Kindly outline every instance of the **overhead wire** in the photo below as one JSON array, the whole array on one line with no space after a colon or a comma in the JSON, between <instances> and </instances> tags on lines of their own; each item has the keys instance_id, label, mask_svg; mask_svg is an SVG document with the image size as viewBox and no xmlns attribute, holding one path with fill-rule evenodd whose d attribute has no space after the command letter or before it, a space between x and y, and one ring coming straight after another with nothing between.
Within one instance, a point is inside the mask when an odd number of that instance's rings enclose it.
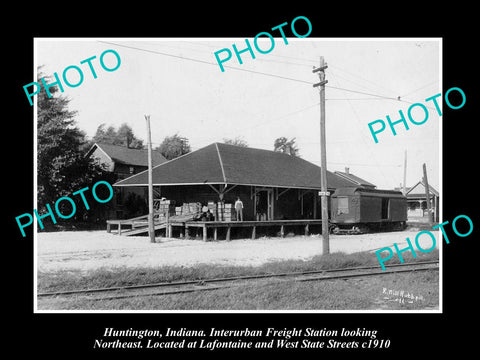
<instances>
[{"instance_id":1,"label":"overhead wire","mask_svg":"<svg viewBox=\"0 0 480 360\"><path fill-rule=\"evenodd\" d=\"M296 65L312 67L316 62L317 61L307 59L288 56L273 54L268 53L269 58L273 57L278 58L282 58L286 59L302 61L303 62L308 62L312 64L299 63L297 62L294 63L290 62L283 62L283 63ZM182 42L208 47L212 49L216 49L216 47L211 45L189 41L184 41ZM258 58L258 60L263 61L268 61L268 60L260 58Z\"/></svg>"},{"instance_id":2,"label":"overhead wire","mask_svg":"<svg viewBox=\"0 0 480 360\"><path fill-rule=\"evenodd\" d=\"M370 92L356 90L330 85L326 85L326 87L337 90L369 96L371 98L332 98L326 100L343 100L348 101L358 123L358 115L350 101L357 100L393 100L413 104L412 102L402 99L402 96L394 97L377 94ZM194 58L157 51L113 42L97 40L98 42L130 49L154 54L193 62L217 66L217 63ZM224 68L241 71L266 76L312 85L314 84L312 82L290 77L253 70L224 65ZM318 105L318 103L309 106L265 122L260 125L285 118L297 113L301 112ZM289 58L297 60L306 61L308 60L284 56L284 58ZM357 77L363 80L379 86L373 82L358 76ZM408 93L410 94L421 89L420 88ZM249 128L254 128L260 126L259 124ZM349 73L349 72L334 66L336 68ZM386 178L384 173L380 170L384 178ZM298 65L308 66L306 64L295 64ZM431 84L428 84L421 88L429 86ZM377 164L372 166L381 167Z\"/></svg>"},{"instance_id":3,"label":"overhead wire","mask_svg":"<svg viewBox=\"0 0 480 360\"><path fill-rule=\"evenodd\" d=\"M381 100L382 99L390 100L407 103L408 104L415 104L417 103L410 101L402 99L399 95L397 98L384 96L382 95L374 94L345 88L332 86L330 85L324 85L327 87L334 89L346 91L348 92L355 93L372 96L377 98ZM431 110L438 111L434 108L429 106L423 105L427 108ZM354 99L346 98L344 100L352 100ZM369 99L362 99L365 100L374 100L371 98ZM336 100L340 100L342 99L338 99ZM355 100L359 100L361 99L357 99Z\"/></svg>"},{"instance_id":4,"label":"overhead wire","mask_svg":"<svg viewBox=\"0 0 480 360\"><path fill-rule=\"evenodd\" d=\"M338 71L332 67L333 68L329 68L329 74L334 74L336 78L339 78L344 80L361 88L360 90L367 91L375 93L377 92L380 86L376 86L374 87L370 85L368 85L365 81L361 80L361 82L359 82L355 81L350 78L345 77L341 75L340 75ZM384 90L380 91L381 92Z\"/></svg>"},{"instance_id":5,"label":"overhead wire","mask_svg":"<svg viewBox=\"0 0 480 360\"><path fill-rule=\"evenodd\" d=\"M418 91L428 87L436 83L438 83L438 80L434 81L433 81L425 85L410 92L406 94L399 96L402 98L412 94Z\"/></svg>"},{"instance_id":6,"label":"overhead wire","mask_svg":"<svg viewBox=\"0 0 480 360\"><path fill-rule=\"evenodd\" d=\"M365 147L371 154L370 158L373 159L374 162L377 168L379 168L380 173L384 179L384 181L388 182L388 180L386 176L380 167L373 153L371 153L370 148L367 144L364 137L360 135L360 138L363 143ZM355 121L356 119L357 124L360 124L360 120L358 115L350 100L347 100L347 101L351 108L354 115ZM333 75L334 80L339 84L338 79L336 79Z\"/></svg>"},{"instance_id":7,"label":"overhead wire","mask_svg":"<svg viewBox=\"0 0 480 360\"><path fill-rule=\"evenodd\" d=\"M152 50L135 47L127 45L98 40L98 42L132 49L165 56L196 62L211 65L217 66L216 63L193 58L176 55ZM223 65L224 68L252 73L277 78L304 83L311 85L313 84L311 82L299 79L273 74L252 70L244 68L239 68L226 65Z\"/></svg>"},{"instance_id":8,"label":"overhead wire","mask_svg":"<svg viewBox=\"0 0 480 360\"><path fill-rule=\"evenodd\" d=\"M317 103L301 108L283 115L272 118L255 125L233 129L232 128L232 132L234 131L243 130L241 131L251 130L269 123L283 119L300 113L310 109L319 105L320 104L318 101ZM257 143L255 144L259 144L261 143Z\"/></svg>"},{"instance_id":9,"label":"overhead wire","mask_svg":"<svg viewBox=\"0 0 480 360\"><path fill-rule=\"evenodd\" d=\"M329 67L331 67L340 71L344 72L349 75L357 78L363 81L371 84L374 85L379 88L385 90L390 93L395 93L395 91L392 91L392 90L373 81L369 79L367 79L355 73L353 73L342 68L337 65L329 64Z\"/></svg>"},{"instance_id":10,"label":"overhead wire","mask_svg":"<svg viewBox=\"0 0 480 360\"><path fill-rule=\"evenodd\" d=\"M128 45L115 43L106 41L98 40L98 42L127 48L134 50L146 52L169 57L211 65L217 66L216 63L198 59L153 50L136 47ZM278 78L286 80L298 82L308 84L313 86L312 82L295 78L274 74L243 68L234 67L226 65L224 65L224 68L252 73L260 75ZM342 90L347 92L360 94L375 97L381 99L398 101L413 104L413 102L401 99L401 97L390 97L382 95L361 91L329 85L325 86L333 89ZM431 108L429 109L436 110Z\"/></svg>"},{"instance_id":11,"label":"overhead wire","mask_svg":"<svg viewBox=\"0 0 480 360\"><path fill-rule=\"evenodd\" d=\"M326 85L327 87L375 97L383 99L401 101L412 104L414 103L412 102L401 99L404 97L422 89L435 83L437 81L433 81L406 94L395 97L376 94L374 93L331 86L332 85ZM115 43L104 41L98 41L100 42L129 48L172 57L203 63L216 66L216 63L167 53L146 49ZM311 82L299 79L273 74L266 73L244 68L240 68L224 65L224 68L260 74L262 75L278 77L284 79L305 83L313 85ZM382 88L392 93L395 92L372 81L350 72L335 65L328 65L336 69L356 77L365 82L368 82L380 88ZM277 57L310 62L314 63L316 61L307 59L288 56L276 55L271 54L269 57ZM262 61L275 62L301 66L312 66L312 65L288 62L258 58L257 61ZM214 48L214 46L206 44L187 41L182 41L184 42L192 44L205 46L210 48ZM336 74L335 76L342 78L357 85L367 88L363 83L363 85ZM350 99L347 100L369 100L369 98L361 99ZM166 45L170 47L177 48L170 45Z\"/></svg>"},{"instance_id":12,"label":"overhead wire","mask_svg":"<svg viewBox=\"0 0 480 360\"><path fill-rule=\"evenodd\" d=\"M339 100L337 101L354 100L385 100L381 98L373 98L369 97L371 98L327 98L324 100L328 101L332 101Z\"/></svg>"},{"instance_id":13,"label":"overhead wire","mask_svg":"<svg viewBox=\"0 0 480 360\"><path fill-rule=\"evenodd\" d=\"M265 58L261 56L262 57L256 57L255 59L256 61L265 62L279 63L283 64L299 66L312 67L312 65L303 63L288 61L286 61L276 60L272 58L284 58L291 59L291 57L287 57L278 55L271 54L269 53L267 57L269 58L267 59ZM195 42L187 41L182 41L182 42L195 45L200 45L213 49L218 49L216 46L204 44L196 44ZM211 51L207 51L190 48L189 49L196 51L207 53L211 54ZM305 61L307 60L300 59L298 60ZM294 60L297 58L293 58Z\"/></svg>"},{"instance_id":14,"label":"overhead wire","mask_svg":"<svg viewBox=\"0 0 480 360\"><path fill-rule=\"evenodd\" d=\"M330 85L325 85L325 87L328 87L334 89L341 90L349 92L354 93L371 96L383 99L394 100L398 101L400 99L392 97L391 97L375 94L365 92L361 91L343 88Z\"/></svg>"}]
</instances>

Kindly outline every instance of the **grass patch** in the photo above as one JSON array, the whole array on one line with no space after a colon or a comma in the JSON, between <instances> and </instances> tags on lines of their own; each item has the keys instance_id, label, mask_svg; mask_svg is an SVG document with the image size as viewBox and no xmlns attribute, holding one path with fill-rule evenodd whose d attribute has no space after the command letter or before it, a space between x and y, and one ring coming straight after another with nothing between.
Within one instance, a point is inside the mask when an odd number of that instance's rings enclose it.
<instances>
[{"instance_id":1,"label":"grass patch","mask_svg":"<svg viewBox=\"0 0 480 360\"><path fill-rule=\"evenodd\" d=\"M380 266L376 257L372 252L361 252L352 254L337 253L316 256L307 261L293 260L271 262L258 266L223 266L203 264L192 267L174 266L166 266L155 268L129 268L125 267L115 268L101 268L86 272L76 271L38 272L37 284L39 293L48 292L133 285L163 282L198 280L209 278L217 278L252 275L276 274L280 273L331 269L364 266ZM408 253L402 254L406 262L413 262L433 260L438 259L438 249L428 253L422 253L415 259ZM398 257L394 257L385 264L400 263Z\"/></svg>"},{"instance_id":2,"label":"grass patch","mask_svg":"<svg viewBox=\"0 0 480 360\"><path fill-rule=\"evenodd\" d=\"M98 301L90 300L86 297L55 299L39 299L39 309L90 310L269 310L413 310L429 308L438 308L439 294L437 270L418 273L389 274L378 277L370 277L342 280L315 281L300 283L290 280L284 281L272 280L257 282L243 286L212 291L183 294L179 294ZM404 303L391 300L385 300L383 289L388 289L408 292L423 297L423 301L414 301L410 304L406 298Z\"/></svg>"}]
</instances>

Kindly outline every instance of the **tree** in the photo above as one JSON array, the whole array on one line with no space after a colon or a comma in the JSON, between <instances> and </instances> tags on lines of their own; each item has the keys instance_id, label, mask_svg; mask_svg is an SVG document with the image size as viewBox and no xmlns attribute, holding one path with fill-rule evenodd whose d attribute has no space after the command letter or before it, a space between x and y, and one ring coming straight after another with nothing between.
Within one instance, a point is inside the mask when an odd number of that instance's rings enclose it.
<instances>
[{"instance_id":1,"label":"tree","mask_svg":"<svg viewBox=\"0 0 480 360\"><path fill-rule=\"evenodd\" d=\"M279 137L281 138L277 138L274 142L274 151L285 153L294 156L299 156L299 150L295 143L295 137L290 140L289 140L285 137Z\"/></svg>"},{"instance_id":2,"label":"tree","mask_svg":"<svg viewBox=\"0 0 480 360\"><path fill-rule=\"evenodd\" d=\"M163 141L155 150L159 151L167 160L170 160L190 152L191 150L189 143L187 138L180 136L178 133L172 136L167 136Z\"/></svg>"},{"instance_id":3,"label":"tree","mask_svg":"<svg viewBox=\"0 0 480 360\"><path fill-rule=\"evenodd\" d=\"M143 140L138 139L134 134L133 130L128 124L124 123L117 129L113 126L110 125L109 127L105 129L106 125L107 124L103 123L98 126L95 134L92 139L92 143L103 143L115 145L124 146L131 148L138 149L144 149Z\"/></svg>"},{"instance_id":4,"label":"tree","mask_svg":"<svg viewBox=\"0 0 480 360\"><path fill-rule=\"evenodd\" d=\"M91 187L96 180L112 181L108 173L90 159L85 157L81 149L86 144L86 134L76 126L75 120L76 112L68 109L70 100L63 96L56 96L58 88L54 86L49 89L52 96L49 98L43 87L38 95L37 132L37 195L39 212L45 209L47 202L51 206L59 198L63 196L70 196L74 192L87 186ZM38 83L45 76L38 70ZM76 217L82 215L80 206L77 206ZM62 202L63 206L69 202Z\"/></svg>"},{"instance_id":5,"label":"tree","mask_svg":"<svg viewBox=\"0 0 480 360\"><path fill-rule=\"evenodd\" d=\"M117 139L119 140L123 140L123 141L127 147L132 148L139 149L143 149L143 140L136 138L133 132L133 130L128 124L124 123L118 128L117 133Z\"/></svg>"},{"instance_id":6,"label":"tree","mask_svg":"<svg viewBox=\"0 0 480 360\"><path fill-rule=\"evenodd\" d=\"M244 147L248 147L248 143L240 137L236 137L233 139L223 138L223 142L226 144L234 145Z\"/></svg>"},{"instance_id":7,"label":"tree","mask_svg":"<svg viewBox=\"0 0 480 360\"><path fill-rule=\"evenodd\" d=\"M93 136L92 141L93 142L112 144L116 141L115 140L117 134L115 129L113 126L109 126L106 130L105 128L107 124L103 123L102 124L98 126L95 135Z\"/></svg>"}]
</instances>

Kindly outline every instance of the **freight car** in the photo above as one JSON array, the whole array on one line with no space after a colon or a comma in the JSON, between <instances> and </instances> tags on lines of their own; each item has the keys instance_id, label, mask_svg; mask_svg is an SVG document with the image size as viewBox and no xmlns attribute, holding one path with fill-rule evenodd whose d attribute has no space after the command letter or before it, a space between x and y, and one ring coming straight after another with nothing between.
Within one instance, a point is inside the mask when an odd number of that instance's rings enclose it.
<instances>
[{"instance_id":1,"label":"freight car","mask_svg":"<svg viewBox=\"0 0 480 360\"><path fill-rule=\"evenodd\" d=\"M333 233L338 234L357 234L372 231L395 231L405 229L407 218L407 199L400 191L370 189L359 187L353 187L351 188L337 188L331 198L331 212L330 216Z\"/></svg>"}]
</instances>

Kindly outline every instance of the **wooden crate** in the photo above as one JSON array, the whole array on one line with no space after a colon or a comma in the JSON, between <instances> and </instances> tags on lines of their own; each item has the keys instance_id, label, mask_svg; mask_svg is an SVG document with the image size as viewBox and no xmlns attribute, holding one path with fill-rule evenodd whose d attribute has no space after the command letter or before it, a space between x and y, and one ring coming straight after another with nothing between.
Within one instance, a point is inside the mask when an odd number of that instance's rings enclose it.
<instances>
[{"instance_id":1,"label":"wooden crate","mask_svg":"<svg viewBox=\"0 0 480 360\"><path fill-rule=\"evenodd\" d=\"M236 216L235 212L233 208L233 204L229 203L223 203L219 202L218 204L217 202L217 220L220 221L235 221L236 217Z\"/></svg>"}]
</instances>

